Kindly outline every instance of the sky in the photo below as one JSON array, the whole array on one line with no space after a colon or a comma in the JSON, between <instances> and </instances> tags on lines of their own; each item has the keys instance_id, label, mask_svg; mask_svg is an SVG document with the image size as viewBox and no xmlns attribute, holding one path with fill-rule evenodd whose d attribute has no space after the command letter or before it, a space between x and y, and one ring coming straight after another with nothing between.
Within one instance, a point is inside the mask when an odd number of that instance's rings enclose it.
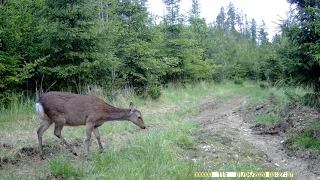
<instances>
[{"instance_id":1,"label":"sky","mask_svg":"<svg viewBox=\"0 0 320 180\"><path fill-rule=\"evenodd\" d=\"M201 16L206 19L206 22L209 23L214 22L222 6L226 8L231 1L236 9L237 7L241 11L246 14L249 21L254 17L258 25L260 25L262 20L264 20L266 24L268 29L269 37L270 38L276 33L277 25L271 21L278 22L281 16L284 20L286 18L286 14L289 10L290 5L284 0L199 0L200 7L201 11ZM148 10L152 13L161 16L165 9L165 7L161 0L148 0ZM191 7L191 0L181 0L180 7L180 12L184 14L188 12Z\"/></svg>"}]
</instances>

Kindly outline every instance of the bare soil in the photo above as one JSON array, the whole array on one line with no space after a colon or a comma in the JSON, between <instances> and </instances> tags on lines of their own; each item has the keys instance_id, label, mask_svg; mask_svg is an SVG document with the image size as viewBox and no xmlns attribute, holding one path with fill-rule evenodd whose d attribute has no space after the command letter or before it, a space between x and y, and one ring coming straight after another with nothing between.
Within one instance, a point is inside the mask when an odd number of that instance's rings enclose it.
<instances>
[{"instance_id":1,"label":"bare soil","mask_svg":"<svg viewBox=\"0 0 320 180\"><path fill-rule=\"evenodd\" d=\"M292 172L295 179L320 179L320 175L317 170L320 164L308 156L297 156L298 152L293 153L289 150L285 148L285 137L283 133L256 133L257 129L263 129L267 128L254 126L253 122L244 114L242 109L243 105L249 97L239 97L225 101L209 98L204 102L195 118L201 129L190 132L194 137L197 144L195 149L189 152L189 157L198 164L200 171L225 171L224 167L239 167L256 164L260 167L267 169L271 171ZM238 171L247 171L250 169L235 169ZM267 104L263 103L260 105L264 106ZM303 114L299 111L300 116Z\"/></svg>"}]
</instances>

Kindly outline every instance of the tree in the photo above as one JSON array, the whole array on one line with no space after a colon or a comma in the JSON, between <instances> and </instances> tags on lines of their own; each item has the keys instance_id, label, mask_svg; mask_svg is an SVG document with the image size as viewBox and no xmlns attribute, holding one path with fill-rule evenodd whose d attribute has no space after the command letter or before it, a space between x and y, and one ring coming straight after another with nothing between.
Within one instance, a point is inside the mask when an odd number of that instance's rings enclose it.
<instances>
[{"instance_id":1,"label":"tree","mask_svg":"<svg viewBox=\"0 0 320 180\"><path fill-rule=\"evenodd\" d=\"M258 31L258 40L259 44L263 46L269 43L267 42L269 41L267 35L268 37L267 28L265 22L262 20L261 24Z\"/></svg>"},{"instance_id":2,"label":"tree","mask_svg":"<svg viewBox=\"0 0 320 180\"><path fill-rule=\"evenodd\" d=\"M47 88L54 84L54 89L60 89L67 86L70 91L81 91L79 85L84 84L92 83L93 81L98 84L102 84L111 77L112 69L114 67L118 64L112 53L101 44L106 38L102 32L98 30L99 18L98 4L82 0L75 1L55 0L57 1L46 0L44 6L45 10L43 11L41 22L46 25L41 28L41 36L40 36L42 43L41 54L47 57L45 63L39 66L35 80L44 78L45 88Z\"/></svg>"},{"instance_id":3,"label":"tree","mask_svg":"<svg viewBox=\"0 0 320 180\"><path fill-rule=\"evenodd\" d=\"M225 29L225 23L226 17L224 7L221 7L220 11L217 17L216 18L216 23L218 28L222 30L223 29Z\"/></svg>"},{"instance_id":4,"label":"tree","mask_svg":"<svg viewBox=\"0 0 320 180\"><path fill-rule=\"evenodd\" d=\"M25 0L21 1L11 0L0 6L0 11L2 15L0 18L1 25L0 34L0 102L8 102L12 98L12 94L15 90L29 79L34 73L35 68L34 64L39 55L38 49L39 45L37 38L37 31L38 23L35 14L40 10L41 0L37 1Z\"/></svg>"},{"instance_id":5,"label":"tree","mask_svg":"<svg viewBox=\"0 0 320 180\"><path fill-rule=\"evenodd\" d=\"M208 32L207 26L205 20L200 17L201 10L200 9L199 0L192 0L192 6L189 13L189 22L191 26L190 26L193 33L193 35L192 35L198 42L200 44L204 43L203 41L206 39Z\"/></svg>"},{"instance_id":6,"label":"tree","mask_svg":"<svg viewBox=\"0 0 320 180\"><path fill-rule=\"evenodd\" d=\"M165 17L165 23L169 25L173 25L181 23L182 20L180 16L180 4L181 0L162 0L166 7L167 13Z\"/></svg>"},{"instance_id":7,"label":"tree","mask_svg":"<svg viewBox=\"0 0 320 180\"><path fill-rule=\"evenodd\" d=\"M191 0L192 2L192 7L189 14L190 14L190 19L199 19L200 17L200 11L201 13L200 9L199 0Z\"/></svg>"},{"instance_id":8,"label":"tree","mask_svg":"<svg viewBox=\"0 0 320 180\"><path fill-rule=\"evenodd\" d=\"M251 36L250 27L247 17L247 15L244 16L244 22L245 20L244 24L245 22L244 31L244 36L249 40L251 40Z\"/></svg>"},{"instance_id":9,"label":"tree","mask_svg":"<svg viewBox=\"0 0 320 180\"><path fill-rule=\"evenodd\" d=\"M250 29L251 35L251 42L254 44L256 44L257 36L257 32L256 28L257 26L256 22L254 18L252 18L251 23Z\"/></svg>"},{"instance_id":10,"label":"tree","mask_svg":"<svg viewBox=\"0 0 320 180\"><path fill-rule=\"evenodd\" d=\"M236 22L238 23L236 23L238 26L239 31L242 35L244 33L244 29L245 29L244 25L245 21L244 23L244 17L242 12L238 12L236 15Z\"/></svg>"},{"instance_id":11,"label":"tree","mask_svg":"<svg viewBox=\"0 0 320 180\"><path fill-rule=\"evenodd\" d=\"M236 12L233 4L230 1L230 3L227 8L228 8L227 14L227 18L226 20L227 26L230 31L235 31L236 21Z\"/></svg>"},{"instance_id":12,"label":"tree","mask_svg":"<svg viewBox=\"0 0 320 180\"><path fill-rule=\"evenodd\" d=\"M320 35L319 31L320 25L320 1L310 0L288 0L289 3L297 5L296 6L297 13L295 17L296 22L292 24L288 24L288 21L285 21L282 27L289 38L292 44L298 46L297 53L298 59L299 60L291 64L294 64L292 68L295 73L294 74L295 79L302 83L309 84L313 86L316 92L320 92L320 41L319 43Z\"/></svg>"},{"instance_id":13,"label":"tree","mask_svg":"<svg viewBox=\"0 0 320 180\"><path fill-rule=\"evenodd\" d=\"M136 92L140 94L144 93L148 88L152 88L159 85L159 76L163 75L165 72L163 64L160 60L156 59L156 48L159 44L154 43L153 33L157 31L151 31L152 25L151 20L149 19L145 3L137 3L127 0L128 1L115 2L117 7L113 14L114 18L112 21L118 26L116 28L118 33L114 34L114 42L115 54L123 66L121 68L121 73L125 78L127 83L135 88Z\"/></svg>"}]
</instances>

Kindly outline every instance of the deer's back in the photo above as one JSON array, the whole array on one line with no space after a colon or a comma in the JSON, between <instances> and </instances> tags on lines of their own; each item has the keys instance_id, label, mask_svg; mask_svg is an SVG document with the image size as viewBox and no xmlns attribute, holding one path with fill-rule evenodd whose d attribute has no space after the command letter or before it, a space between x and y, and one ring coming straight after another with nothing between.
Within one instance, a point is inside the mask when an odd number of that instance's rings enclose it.
<instances>
[{"instance_id":1,"label":"deer's back","mask_svg":"<svg viewBox=\"0 0 320 180\"><path fill-rule=\"evenodd\" d=\"M52 120L56 123L60 123L66 125L74 126L79 125L84 125L88 119L96 119L94 120L104 119L105 114L107 105L104 101L96 97L91 96L87 96L70 93L58 92L49 92L44 94L38 101L43 107L45 114Z\"/></svg>"}]
</instances>

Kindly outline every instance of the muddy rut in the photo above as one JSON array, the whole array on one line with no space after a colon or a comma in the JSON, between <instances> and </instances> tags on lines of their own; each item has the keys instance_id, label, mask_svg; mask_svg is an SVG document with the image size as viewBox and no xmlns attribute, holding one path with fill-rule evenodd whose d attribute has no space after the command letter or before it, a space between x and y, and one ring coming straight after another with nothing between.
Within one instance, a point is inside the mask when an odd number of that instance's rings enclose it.
<instances>
[{"instance_id":1,"label":"muddy rut","mask_svg":"<svg viewBox=\"0 0 320 180\"><path fill-rule=\"evenodd\" d=\"M249 128L255 124L253 124L241 114L241 108L250 97L239 97L234 99L221 101L216 99L208 98L207 99L200 108L199 114L195 117L194 117L200 126L200 130L196 130L192 132L193 136L196 138L197 146L193 154L191 152L189 157L200 166L200 170L210 171L226 171L226 169L219 169L222 167L247 167L253 164L252 168L255 168L254 164L256 164L260 167L266 167L274 171L282 171L292 172L294 177L293 179L315 179L320 178L309 170L313 165L301 158L288 156L284 149L283 144L284 140L283 137L275 135L258 135ZM249 169L230 169L233 171L250 171L250 167Z\"/></svg>"}]
</instances>

